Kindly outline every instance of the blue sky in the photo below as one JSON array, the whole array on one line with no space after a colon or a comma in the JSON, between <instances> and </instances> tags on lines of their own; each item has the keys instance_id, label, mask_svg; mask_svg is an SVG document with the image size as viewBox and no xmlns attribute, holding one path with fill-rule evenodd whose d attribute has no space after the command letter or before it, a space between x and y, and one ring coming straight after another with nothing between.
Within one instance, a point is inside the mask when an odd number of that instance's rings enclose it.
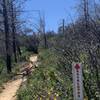
<instances>
[{"instance_id":1,"label":"blue sky","mask_svg":"<svg viewBox=\"0 0 100 100\"><path fill-rule=\"evenodd\" d=\"M77 4L77 1L79 0L29 0L25 5L25 9L28 10L39 10L42 12L40 13L45 13L46 25L46 31L51 30L57 31L57 29L59 25L60 24L61 24L63 18L67 19L66 20L66 23L69 23L70 21L69 13L71 15L73 19L75 19L77 15L76 12L76 8L75 8ZM31 12L27 13L25 16L24 14L24 18L30 18L32 21L33 22L37 24L36 18L38 15L38 13L34 12Z\"/></svg>"}]
</instances>

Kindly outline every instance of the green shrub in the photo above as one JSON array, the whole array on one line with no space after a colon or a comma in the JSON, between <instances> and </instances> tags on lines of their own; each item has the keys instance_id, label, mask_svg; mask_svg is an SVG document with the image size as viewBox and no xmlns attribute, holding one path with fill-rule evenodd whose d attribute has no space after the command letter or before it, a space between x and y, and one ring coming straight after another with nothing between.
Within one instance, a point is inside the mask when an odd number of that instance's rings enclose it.
<instances>
[{"instance_id":1,"label":"green shrub","mask_svg":"<svg viewBox=\"0 0 100 100\"><path fill-rule=\"evenodd\" d=\"M72 91L71 86L72 88L71 84L72 85L70 81L67 78L67 76L63 76L62 73L56 68L58 67L56 62L57 60L56 56L49 50L42 50L44 51L40 52L39 57L39 61L40 59L41 63L38 67L36 70L35 68L35 70L31 76L29 76L27 82L26 87L23 87L19 90L18 95L18 100L37 100L43 98L41 99L46 100L51 98L55 99L54 98L58 99L57 98L61 100L71 100L71 98L69 98L73 96L69 96L67 96L72 94L67 92L70 90L70 92Z\"/></svg>"}]
</instances>

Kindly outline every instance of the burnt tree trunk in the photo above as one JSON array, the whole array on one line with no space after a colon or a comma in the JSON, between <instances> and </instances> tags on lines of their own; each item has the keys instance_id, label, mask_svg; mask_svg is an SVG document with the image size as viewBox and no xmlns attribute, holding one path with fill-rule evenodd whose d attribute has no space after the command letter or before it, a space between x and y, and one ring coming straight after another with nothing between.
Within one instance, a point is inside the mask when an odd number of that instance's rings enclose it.
<instances>
[{"instance_id":1,"label":"burnt tree trunk","mask_svg":"<svg viewBox=\"0 0 100 100\"><path fill-rule=\"evenodd\" d=\"M16 33L15 20L16 16L14 11L13 2L12 0L11 2L11 20L12 26L11 24L12 29L12 33L13 41L12 40L13 44L13 47L14 59L17 64L17 60L16 47Z\"/></svg>"},{"instance_id":2,"label":"burnt tree trunk","mask_svg":"<svg viewBox=\"0 0 100 100\"><path fill-rule=\"evenodd\" d=\"M5 0L3 0L3 11L4 23L5 35L5 39L6 53L6 60L7 72L10 73L11 71L11 60L10 47L10 41L9 28L8 18L7 7L7 3L6 5L7 1Z\"/></svg>"}]
</instances>

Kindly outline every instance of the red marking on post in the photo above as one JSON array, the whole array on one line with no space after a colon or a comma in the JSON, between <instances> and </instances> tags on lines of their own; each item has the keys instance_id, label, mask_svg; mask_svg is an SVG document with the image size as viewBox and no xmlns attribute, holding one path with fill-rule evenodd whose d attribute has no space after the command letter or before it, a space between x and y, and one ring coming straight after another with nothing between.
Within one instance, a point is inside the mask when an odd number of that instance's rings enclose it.
<instances>
[{"instance_id":1,"label":"red marking on post","mask_svg":"<svg viewBox=\"0 0 100 100\"><path fill-rule=\"evenodd\" d=\"M77 82L79 82L79 79L77 79Z\"/></svg>"},{"instance_id":2,"label":"red marking on post","mask_svg":"<svg viewBox=\"0 0 100 100\"><path fill-rule=\"evenodd\" d=\"M80 69L80 65L78 64L76 64L75 67L78 72L78 69Z\"/></svg>"}]
</instances>

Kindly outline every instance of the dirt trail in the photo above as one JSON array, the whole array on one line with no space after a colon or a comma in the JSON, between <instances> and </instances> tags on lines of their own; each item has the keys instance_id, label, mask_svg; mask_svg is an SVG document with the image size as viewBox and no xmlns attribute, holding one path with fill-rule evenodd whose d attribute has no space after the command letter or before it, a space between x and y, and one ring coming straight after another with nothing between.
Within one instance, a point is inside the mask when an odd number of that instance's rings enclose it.
<instances>
[{"instance_id":1,"label":"dirt trail","mask_svg":"<svg viewBox=\"0 0 100 100\"><path fill-rule=\"evenodd\" d=\"M23 81L21 77L20 78L12 81L10 81L4 85L4 89L5 88L2 92L1 94L0 92L0 100L16 100L16 93L18 89L19 89L21 84L22 84ZM32 62L34 65L36 61L37 63L37 56L31 56L29 60L31 61L29 62ZM30 67L32 64L30 63Z\"/></svg>"}]
</instances>

